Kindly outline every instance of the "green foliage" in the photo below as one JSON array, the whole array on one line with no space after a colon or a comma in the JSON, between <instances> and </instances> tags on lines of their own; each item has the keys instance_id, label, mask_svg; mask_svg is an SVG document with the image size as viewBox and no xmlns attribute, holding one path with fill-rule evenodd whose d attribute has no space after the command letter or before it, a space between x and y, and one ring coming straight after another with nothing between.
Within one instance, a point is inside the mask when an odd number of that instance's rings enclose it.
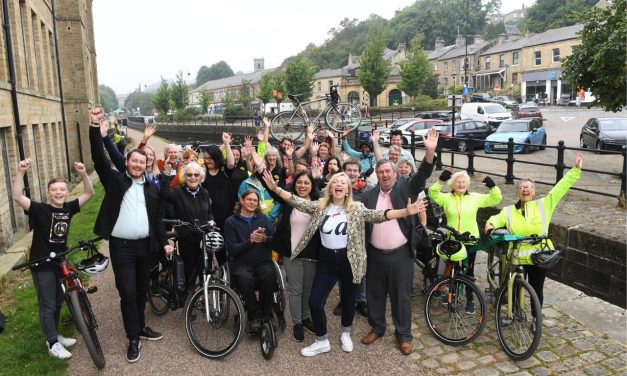
<instances>
[{"instance_id":1,"label":"green foliage","mask_svg":"<svg viewBox=\"0 0 627 376\"><path fill-rule=\"evenodd\" d=\"M417 34L412 40L410 49L408 53L407 60L401 63L401 72L400 70L401 81L398 86L400 90L401 90L412 97L414 97L420 93L426 79L432 75L432 68L424 51L421 46L422 36Z\"/></svg>"},{"instance_id":2,"label":"green foliage","mask_svg":"<svg viewBox=\"0 0 627 376\"><path fill-rule=\"evenodd\" d=\"M188 90L189 91L187 84L184 82L183 72L178 72L176 81L170 86L170 99L172 99L174 106L173 108L177 110L185 109L189 102Z\"/></svg>"},{"instance_id":3,"label":"green foliage","mask_svg":"<svg viewBox=\"0 0 627 376\"><path fill-rule=\"evenodd\" d=\"M385 84L389 75L390 69L390 65L388 61L384 59L385 43L384 29L379 29L374 31L363 54L360 59L361 67L358 74L362 85L365 91L370 95L371 101L377 97L385 88ZM377 103L369 103L374 106Z\"/></svg>"},{"instance_id":4,"label":"green foliage","mask_svg":"<svg viewBox=\"0 0 627 376\"><path fill-rule=\"evenodd\" d=\"M134 90L127 98L125 102L125 107L131 109L131 112L136 111L138 107L141 115L146 115L151 114L154 108L153 101L152 101L154 94L147 92L141 92L138 90Z\"/></svg>"},{"instance_id":5,"label":"green foliage","mask_svg":"<svg viewBox=\"0 0 627 376\"><path fill-rule=\"evenodd\" d=\"M302 58L297 58L287 65L284 78L286 93L295 94L303 94L303 100L306 100L310 98L313 92L313 88L314 76L316 72L316 68L311 63L308 59Z\"/></svg>"},{"instance_id":6,"label":"green foliage","mask_svg":"<svg viewBox=\"0 0 627 376\"><path fill-rule=\"evenodd\" d=\"M449 86L448 91L449 91L449 95L458 95L463 93L464 86L462 85L455 85L453 86Z\"/></svg>"},{"instance_id":7,"label":"green foliage","mask_svg":"<svg viewBox=\"0 0 627 376\"><path fill-rule=\"evenodd\" d=\"M241 104L244 108L249 109L252 100L251 91L251 80L242 79L241 82L241 86L240 86L238 91L239 96L239 100Z\"/></svg>"},{"instance_id":8,"label":"green foliage","mask_svg":"<svg viewBox=\"0 0 627 376\"><path fill-rule=\"evenodd\" d=\"M447 99L445 98L432 99L431 97L427 96L419 95L414 102L414 106L416 110L424 111L441 110L447 108Z\"/></svg>"},{"instance_id":9,"label":"green foliage","mask_svg":"<svg viewBox=\"0 0 627 376\"><path fill-rule=\"evenodd\" d=\"M506 32L505 25L501 20L501 22L494 24L487 24L485 28L484 35L485 40L492 40L496 38L501 34L507 33Z\"/></svg>"},{"instance_id":10,"label":"green foliage","mask_svg":"<svg viewBox=\"0 0 627 376\"><path fill-rule=\"evenodd\" d=\"M208 113L207 112L210 103L212 102L214 97L212 92L206 91L208 90L203 90L200 95L199 98L199 103L201 107L201 110L202 114Z\"/></svg>"},{"instance_id":11,"label":"green foliage","mask_svg":"<svg viewBox=\"0 0 627 376\"><path fill-rule=\"evenodd\" d=\"M543 0L536 2L533 6L528 7L521 22L521 31L535 33L540 33L550 29L558 28L573 25L577 22L575 14L582 12L594 6L599 0Z\"/></svg>"},{"instance_id":12,"label":"green foliage","mask_svg":"<svg viewBox=\"0 0 627 376\"><path fill-rule=\"evenodd\" d=\"M274 72L271 85L272 87L273 96L278 106L286 97L285 72L280 72L275 74ZM277 95L274 94L279 94Z\"/></svg>"},{"instance_id":13,"label":"green foliage","mask_svg":"<svg viewBox=\"0 0 627 376\"><path fill-rule=\"evenodd\" d=\"M273 74L268 72L262 75L259 85L259 89L256 96L263 104L265 110L265 105L272 99L273 81Z\"/></svg>"},{"instance_id":14,"label":"green foliage","mask_svg":"<svg viewBox=\"0 0 627 376\"><path fill-rule=\"evenodd\" d=\"M429 75L425 80L422 91L422 94L427 95L434 99L438 98L438 83L437 76L433 75Z\"/></svg>"},{"instance_id":15,"label":"green foliage","mask_svg":"<svg viewBox=\"0 0 627 376\"><path fill-rule=\"evenodd\" d=\"M227 107L233 104L236 94L236 90L233 88L228 88L226 91L223 101L226 108Z\"/></svg>"},{"instance_id":16,"label":"green foliage","mask_svg":"<svg viewBox=\"0 0 627 376\"><path fill-rule=\"evenodd\" d=\"M241 105L237 104L231 104L226 106L223 113L223 117L225 122L232 123L239 118L244 117L248 117L252 115L251 111L249 109L245 108Z\"/></svg>"},{"instance_id":17,"label":"green foliage","mask_svg":"<svg viewBox=\"0 0 627 376\"><path fill-rule=\"evenodd\" d=\"M153 98L153 103L158 112L162 114L167 114L170 108L170 86L166 80L161 76L161 84L159 88L156 92Z\"/></svg>"},{"instance_id":18,"label":"green foliage","mask_svg":"<svg viewBox=\"0 0 627 376\"><path fill-rule=\"evenodd\" d=\"M596 98L595 103L599 104L607 111L620 112L627 104L626 92L627 94L625 62L627 39L626 0L615 0L613 4L606 9L593 8L585 11L577 16L576 20L584 24L584 28L580 33L582 40L582 44L576 47L571 55L565 58L563 64L563 75L576 87L583 87L591 91Z\"/></svg>"},{"instance_id":19,"label":"green foliage","mask_svg":"<svg viewBox=\"0 0 627 376\"><path fill-rule=\"evenodd\" d=\"M199 115L198 110L194 107L187 107L187 108L179 110L176 111L174 115L174 119L176 122L180 122L186 120L192 119Z\"/></svg>"},{"instance_id":20,"label":"green foliage","mask_svg":"<svg viewBox=\"0 0 627 376\"><path fill-rule=\"evenodd\" d=\"M101 84L99 87L99 99L101 105L107 113L117 109L118 107L118 102L116 94L113 89L105 85Z\"/></svg>"},{"instance_id":21,"label":"green foliage","mask_svg":"<svg viewBox=\"0 0 627 376\"><path fill-rule=\"evenodd\" d=\"M209 81L216 80L221 78L230 77L234 75L234 73L230 67L225 61L222 60L214 64L209 67L203 65L199 70L196 77L196 85L199 86Z\"/></svg>"}]
</instances>

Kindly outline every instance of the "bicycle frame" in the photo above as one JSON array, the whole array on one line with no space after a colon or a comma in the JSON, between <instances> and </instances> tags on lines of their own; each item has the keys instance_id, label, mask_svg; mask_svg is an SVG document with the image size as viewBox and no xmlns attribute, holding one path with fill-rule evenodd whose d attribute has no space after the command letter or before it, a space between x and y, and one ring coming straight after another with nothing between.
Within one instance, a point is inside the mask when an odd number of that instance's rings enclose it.
<instances>
[{"instance_id":1,"label":"bicycle frame","mask_svg":"<svg viewBox=\"0 0 627 376\"><path fill-rule=\"evenodd\" d=\"M318 121L323 115L327 113L330 108L335 108L327 93L325 96L326 97L317 99L301 102L296 99L297 106L294 111L294 113L298 113L302 114L306 124L310 124L310 123ZM313 103L321 102L322 100L327 102L325 106L312 120L304 109L304 107L309 105Z\"/></svg>"}]
</instances>

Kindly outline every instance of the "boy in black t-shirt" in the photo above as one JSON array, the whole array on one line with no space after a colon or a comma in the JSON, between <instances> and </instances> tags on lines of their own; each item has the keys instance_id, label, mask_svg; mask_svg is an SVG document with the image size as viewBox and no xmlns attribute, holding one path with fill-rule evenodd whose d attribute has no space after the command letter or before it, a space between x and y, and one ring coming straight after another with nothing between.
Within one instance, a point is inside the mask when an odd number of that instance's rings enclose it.
<instances>
[{"instance_id":1,"label":"boy in black t-shirt","mask_svg":"<svg viewBox=\"0 0 627 376\"><path fill-rule=\"evenodd\" d=\"M32 261L49 256L51 252L60 252L66 249L70 223L72 217L94 194L93 188L83 164L77 162L73 163L77 173L81 176L84 187L84 192L79 198L66 203L69 192L68 182L62 178L54 178L48 184L47 190L48 204L32 201L23 194L24 182L24 175L32 164L32 160L28 158L18 163L18 171L13 183L12 194L13 200L21 206L29 217L29 223L33 233L30 256L29 260ZM58 333L58 328L61 308L64 300L64 295L59 282L59 267L52 263L44 263L31 271L39 302L40 323L45 336L49 354L53 357L60 359L71 358L71 353L65 348L76 344L76 339L66 338Z\"/></svg>"}]
</instances>

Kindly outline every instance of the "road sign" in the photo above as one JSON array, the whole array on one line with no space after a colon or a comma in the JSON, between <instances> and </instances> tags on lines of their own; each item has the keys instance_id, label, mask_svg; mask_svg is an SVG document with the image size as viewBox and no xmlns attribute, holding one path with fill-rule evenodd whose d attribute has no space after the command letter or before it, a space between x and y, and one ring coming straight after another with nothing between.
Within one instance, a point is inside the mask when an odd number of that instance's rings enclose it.
<instances>
[{"instance_id":1,"label":"road sign","mask_svg":"<svg viewBox=\"0 0 627 376\"><path fill-rule=\"evenodd\" d=\"M461 106L463 100L463 96L461 95L449 95L447 99L448 99L448 107L457 106Z\"/></svg>"}]
</instances>

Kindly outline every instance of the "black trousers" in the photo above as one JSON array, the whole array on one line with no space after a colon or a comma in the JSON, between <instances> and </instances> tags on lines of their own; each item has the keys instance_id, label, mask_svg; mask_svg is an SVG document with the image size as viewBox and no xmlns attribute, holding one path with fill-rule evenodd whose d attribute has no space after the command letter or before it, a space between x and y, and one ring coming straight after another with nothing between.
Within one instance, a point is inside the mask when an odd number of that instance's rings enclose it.
<instances>
[{"instance_id":1,"label":"black trousers","mask_svg":"<svg viewBox=\"0 0 627 376\"><path fill-rule=\"evenodd\" d=\"M231 273L234 285L243 297L248 316L251 320L253 319L272 316L272 303L273 293L276 289L276 276L274 266L271 260L254 266L235 263L231 263ZM255 290L259 290L259 300L257 300Z\"/></svg>"},{"instance_id":2,"label":"black trousers","mask_svg":"<svg viewBox=\"0 0 627 376\"><path fill-rule=\"evenodd\" d=\"M64 294L59 281L58 273L54 271L38 271L32 270L32 276L39 303L39 310L40 324L45 337L49 344L57 342L58 329L60 320L60 314L64 299Z\"/></svg>"},{"instance_id":3,"label":"black trousers","mask_svg":"<svg viewBox=\"0 0 627 376\"><path fill-rule=\"evenodd\" d=\"M153 257L150 251L150 239L129 240L111 237L109 241L111 261L115 278L115 282L120 298L120 303L124 327L128 339L138 339L140 332L145 326L145 320L144 311L147 300L146 296Z\"/></svg>"},{"instance_id":4,"label":"black trousers","mask_svg":"<svg viewBox=\"0 0 627 376\"><path fill-rule=\"evenodd\" d=\"M545 281L546 275L546 270L538 267L534 265L525 265L524 268L526 270L527 274L528 281L536 293L539 299L541 307L543 304L543 286Z\"/></svg>"}]
</instances>

